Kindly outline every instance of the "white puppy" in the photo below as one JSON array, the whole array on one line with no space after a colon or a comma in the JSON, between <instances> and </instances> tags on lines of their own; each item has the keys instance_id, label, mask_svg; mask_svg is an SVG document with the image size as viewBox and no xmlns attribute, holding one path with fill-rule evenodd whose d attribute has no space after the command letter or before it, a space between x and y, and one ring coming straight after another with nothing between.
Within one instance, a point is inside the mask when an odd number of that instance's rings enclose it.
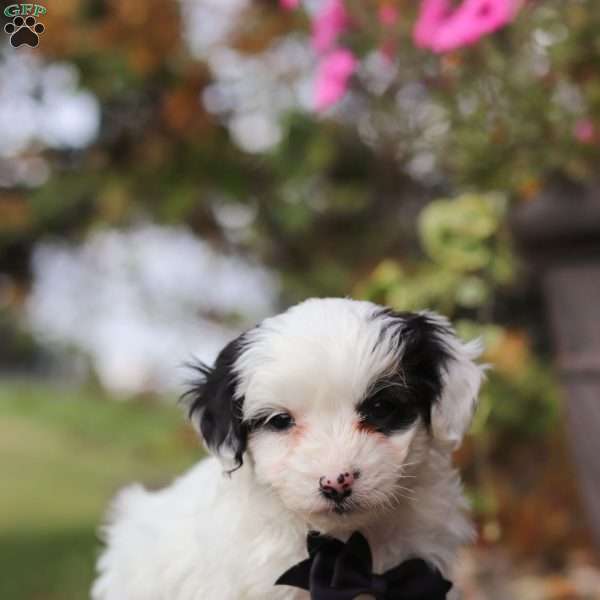
<instances>
[{"instance_id":1,"label":"white puppy","mask_svg":"<svg viewBox=\"0 0 600 600\"><path fill-rule=\"evenodd\" d=\"M366 537L371 547L375 572L383 572L412 557L421 557L451 579L451 567L458 547L472 539L474 531L466 515L459 477L451 464L451 454L470 424L483 372L473 361L480 352L477 343L461 344L446 319L431 313L397 313L371 303L340 299L311 299L264 321L223 348L213 368L198 366L200 379L189 393L190 414L213 455L162 491L150 492L137 485L124 490L115 501L105 533L107 547L99 561L92 597L96 600L297 600L310 598L305 590L273 584L284 571L307 557L306 534L311 529L345 540L356 529Z\"/></svg>"}]
</instances>

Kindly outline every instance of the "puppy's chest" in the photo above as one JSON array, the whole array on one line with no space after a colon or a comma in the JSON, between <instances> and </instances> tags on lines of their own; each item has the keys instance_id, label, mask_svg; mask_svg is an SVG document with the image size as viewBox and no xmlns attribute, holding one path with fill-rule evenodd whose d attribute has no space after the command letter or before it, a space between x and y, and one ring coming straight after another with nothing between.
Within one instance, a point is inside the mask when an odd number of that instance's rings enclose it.
<instances>
[{"instance_id":1,"label":"puppy's chest","mask_svg":"<svg viewBox=\"0 0 600 600\"><path fill-rule=\"evenodd\" d=\"M239 600L308 600L309 596L305 591L287 586L274 586L277 579L292 566L307 558L305 539L295 535L269 535L266 531L256 535L250 548L247 549L245 565L238 574L240 585Z\"/></svg>"}]
</instances>

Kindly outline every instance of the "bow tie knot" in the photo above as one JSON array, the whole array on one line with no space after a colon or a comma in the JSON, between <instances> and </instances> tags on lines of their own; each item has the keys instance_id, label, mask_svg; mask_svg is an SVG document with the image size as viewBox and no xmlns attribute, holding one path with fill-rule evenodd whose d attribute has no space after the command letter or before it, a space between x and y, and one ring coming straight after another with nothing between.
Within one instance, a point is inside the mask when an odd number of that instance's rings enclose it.
<instances>
[{"instance_id":1,"label":"bow tie knot","mask_svg":"<svg viewBox=\"0 0 600 600\"><path fill-rule=\"evenodd\" d=\"M337 539L312 532L307 536L308 559L297 564L287 571L277 580L276 585L288 585L310 591L312 600L353 600L363 594L369 595L378 600L445 600L448 590L453 586L440 573L421 559L410 559L383 574L373 574L372 569L372 556L368 542L359 532L355 532L345 544Z\"/></svg>"}]
</instances>

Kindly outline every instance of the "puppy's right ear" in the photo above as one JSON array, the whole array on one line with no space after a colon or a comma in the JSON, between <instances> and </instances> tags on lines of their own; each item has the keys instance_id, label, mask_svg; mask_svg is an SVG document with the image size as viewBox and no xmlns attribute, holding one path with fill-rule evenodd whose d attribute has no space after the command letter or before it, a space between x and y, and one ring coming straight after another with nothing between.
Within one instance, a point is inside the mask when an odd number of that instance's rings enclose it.
<instances>
[{"instance_id":1,"label":"puppy's right ear","mask_svg":"<svg viewBox=\"0 0 600 600\"><path fill-rule=\"evenodd\" d=\"M213 367L200 362L190 365L197 373L197 378L192 382L190 387L181 397L189 406L188 411L189 417L195 427L201 434L207 448L221 458L233 470L242 466L244 453L247 445L248 430L242 419L243 398L237 395L238 377L235 367L236 362L244 348L244 333L223 348L219 354Z\"/></svg>"}]
</instances>

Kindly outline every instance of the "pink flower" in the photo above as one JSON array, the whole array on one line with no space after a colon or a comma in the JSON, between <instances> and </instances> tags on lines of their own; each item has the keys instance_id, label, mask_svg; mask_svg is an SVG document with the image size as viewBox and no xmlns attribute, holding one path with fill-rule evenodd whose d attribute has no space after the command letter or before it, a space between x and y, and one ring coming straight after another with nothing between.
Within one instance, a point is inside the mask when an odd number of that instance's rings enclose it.
<instances>
[{"instance_id":1,"label":"pink flower","mask_svg":"<svg viewBox=\"0 0 600 600\"><path fill-rule=\"evenodd\" d=\"M299 7L300 3L300 0L280 0L280 5L283 9L288 10L293 10Z\"/></svg>"},{"instance_id":2,"label":"pink flower","mask_svg":"<svg viewBox=\"0 0 600 600\"><path fill-rule=\"evenodd\" d=\"M449 17L451 7L450 0L423 0L418 18L413 31L413 37L415 44L419 47L430 47L431 44L440 28Z\"/></svg>"},{"instance_id":3,"label":"pink flower","mask_svg":"<svg viewBox=\"0 0 600 600\"><path fill-rule=\"evenodd\" d=\"M317 111L322 111L328 108L340 100L346 93L348 86L348 80L355 70L357 65L357 61L353 54L347 49L336 49L321 59L317 70L315 94L315 103Z\"/></svg>"},{"instance_id":4,"label":"pink flower","mask_svg":"<svg viewBox=\"0 0 600 600\"><path fill-rule=\"evenodd\" d=\"M595 125L593 121L589 119L580 119L575 124L573 132L575 137L580 143L585 144L591 144L595 142L597 138L597 133Z\"/></svg>"},{"instance_id":5,"label":"pink flower","mask_svg":"<svg viewBox=\"0 0 600 600\"><path fill-rule=\"evenodd\" d=\"M380 6L378 16L379 22L383 25L387 27L392 27L398 22L399 12L396 6L392 4L387 3Z\"/></svg>"},{"instance_id":6,"label":"pink flower","mask_svg":"<svg viewBox=\"0 0 600 600\"><path fill-rule=\"evenodd\" d=\"M423 0L419 17L413 32L414 41L417 46L430 49L438 53L447 52L476 42L482 37L493 32L509 23L515 16L520 6L522 0L466 0L457 8L453 9L451 0Z\"/></svg>"},{"instance_id":7,"label":"pink flower","mask_svg":"<svg viewBox=\"0 0 600 600\"><path fill-rule=\"evenodd\" d=\"M312 25L312 45L318 53L325 53L332 49L335 45L339 36L347 29L349 22L348 14L345 8L343 0L324 0L323 6L313 20Z\"/></svg>"}]
</instances>

